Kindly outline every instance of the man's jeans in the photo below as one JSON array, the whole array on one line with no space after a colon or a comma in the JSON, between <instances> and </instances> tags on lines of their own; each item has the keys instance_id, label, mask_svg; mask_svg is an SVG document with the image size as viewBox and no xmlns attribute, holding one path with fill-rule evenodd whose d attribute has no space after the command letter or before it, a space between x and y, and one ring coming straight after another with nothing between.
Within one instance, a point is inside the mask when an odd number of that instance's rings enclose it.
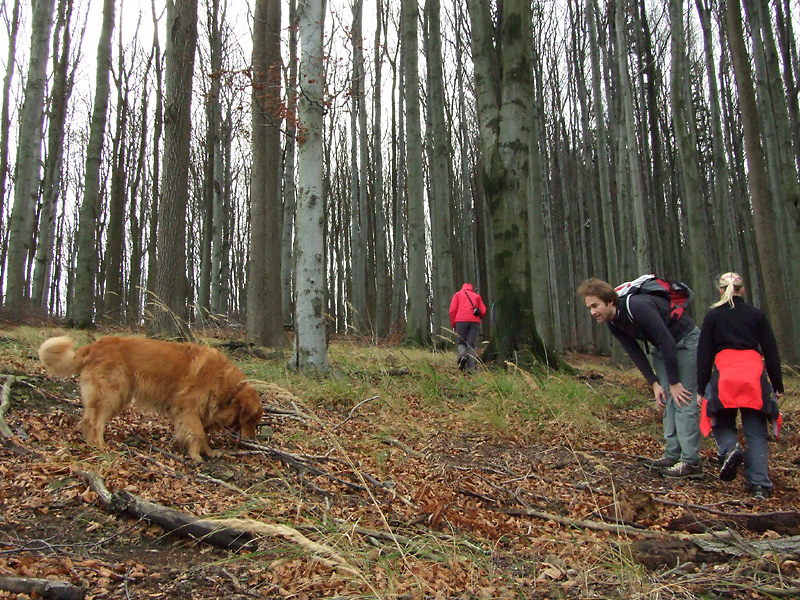
<instances>
[{"instance_id":1,"label":"man's jeans","mask_svg":"<svg viewBox=\"0 0 800 600\"><path fill-rule=\"evenodd\" d=\"M667 396L663 419L663 427L666 446L664 453L665 457L697 465L700 460L699 451L702 437L699 428L699 419L700 411L697 401L696 378L696 351L700 333L699 329L695 328L676 344L676 354L680 383L693 394L688 406L679 406L671 395L665 367L661 353L656 349L652 350L654 370Z\"/></svg>"}]
</instances>

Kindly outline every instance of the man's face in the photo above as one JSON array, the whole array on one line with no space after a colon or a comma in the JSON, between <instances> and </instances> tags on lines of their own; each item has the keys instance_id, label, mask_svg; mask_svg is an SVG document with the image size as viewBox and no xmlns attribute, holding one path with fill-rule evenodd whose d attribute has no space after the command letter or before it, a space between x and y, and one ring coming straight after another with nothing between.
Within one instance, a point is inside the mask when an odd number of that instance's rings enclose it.
<instances>
[{"instance_id":1,"label":"man's face","mask_svg":"<svg viewBox=\"0 0 800 600\"><path fill-rule=\"evenodd\" d=\"M596 320L598 323L602 323L610 321L616 316L616 307L614 303L607 303L592 295L590 295L585 297L585 303L587 308L589 308L592 318Z\"/></svg>"}]
</instances>

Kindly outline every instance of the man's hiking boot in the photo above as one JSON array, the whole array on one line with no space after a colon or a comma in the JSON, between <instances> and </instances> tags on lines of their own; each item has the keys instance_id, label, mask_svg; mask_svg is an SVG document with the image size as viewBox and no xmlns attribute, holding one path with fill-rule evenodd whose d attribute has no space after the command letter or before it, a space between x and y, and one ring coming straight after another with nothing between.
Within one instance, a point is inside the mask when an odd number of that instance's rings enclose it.
<instances>
[{"instance_id":1,"label":"man's hiking boot","mask_svg":"<svg viewBox=\"0 0 800 600\"><path fill-rule=\"evenodd\" d=\"M671 467L677 463L679 460L667 457L661 457L663 458L646 460L644 463L645 468L652 470L658 470Z\"/></svg>"},{"instance_id":2,"label":"man's hiking boot","mask_svg":"<svg viewBox=\"0 0 800 600\"><path fill-rule=\"evenodd\" d=\"M719 479L723 481L731 481L735 479L737 475L737 470L744 458L744 452L738 443L723 458L719 471Z\"/></svg>"},{"instance_id":3,"label":"man's hiking boot","mask_svg":"<svg viewBox=\"0 0 800 600\"><path fill-rule=\"evenodd\" d=\"M772 491L770 487L757 485L752 485L754 486L750 486L749 491L752 498L759 500L763 500L768 498L772 496Z\"/></svg>"},{"instance_id":4,"label":"man's hiking boot","mask_svg":"<svg viewBox=\"0 0 800 600\"><path fill-rule=\"evenodd\" d=\"M665 477L675 479L701 479L703 476L701 463L693 464L681 461L675 464L671 467L662 469L658 472Z\"/></svg>"}]
</instances>

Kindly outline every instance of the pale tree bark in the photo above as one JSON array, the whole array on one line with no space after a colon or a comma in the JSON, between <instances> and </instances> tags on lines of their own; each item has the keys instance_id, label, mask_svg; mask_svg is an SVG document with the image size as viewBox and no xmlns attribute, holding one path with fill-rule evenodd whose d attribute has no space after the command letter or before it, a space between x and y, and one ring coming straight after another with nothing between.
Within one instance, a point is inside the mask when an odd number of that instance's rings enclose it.
<instances>
[{"instance_id":1,"label":"pale tree bark","mask_svg":"<svg viewBox=\"0 0 800 600\"><path fill-rule=\"evenodd\" d=\"M704 224L704 199L700 181L699 163L700 159L697 148L697 142L689 125L695 116L691 97L686 94L692 88L688 81L689 73L684 25L684 0L670 0L669 9L671 28L671 56L670 97L672 109L672 120L678 156L678 168L682 185L682 205L687 215L688 227L686 243L688 247L690 268L697 301L693 309L693 315L701 322L707 308L712 302L713 263L709 259L709 248L707 244L708 232Z\"/></svg>"},{"instance_id":2,"label":"pale tree bark","mask_svg":"<svg viewBox=\"0 0 800 600\"><path fill-rule=\"evenodd\" d=\"M33 5L29 67L19 127L21 134L18 141L13 205L10 219L7 273L6 306L15 309L24 309L28 296L26 276L28 259L32 257L34 246L34 228L35 212L39 197L41 152L43 133L44 94L50 35L53 21L54 0L36 0ZM13 63L7 66L13 70Z\"/></svg>"},{"instance_id":3,"label":"pale tree bark","mask_svg":"<svg viewBox=\"0 0 800 600\"><path fill-rule=\"evenodd\" d=\"M384 337L389 331L390 312L388 259L387 254L387 224L384 200L384 189L382 147L382 74L383 53L381 39L384 34L383 25L385 8L382 0L377 0L376 5L376 13L374 47L374 76L372 158L374 168L373 192L374 204L375 240L375 283L376 289L375 330L378 337Z\"/></svg>"},{"instance_id":4,"label":"pale tree bark","mask_svg":"<svg viewBox=\"0 0 800 600\"><path fill-rule=\"evenodd\" d=\"M430 342L430 333L428 320L428 292L426 282L426 252L425 231L422 133L421 128L418 53L418 8L416 0L401 0L402 19L401 34L402 58L405 68L405 79L404 94L406 106L407 139L406 146L408 227L407 228L408 250L408 312L405 339L417 344L426 345Z\"/></svg>"},{"instance_id":5,"label":"pale tree bark","mask_svg":"<svg viewBox=\"0 0 800 600\"><path fill-rule=\"evenodd\" d=\"M212 248L216 231L221 227L214 210L215 201L218 196L216 175L218 162L221 153L220 140L220 124L221 120L220 95L222 72L222 36L220 28L220 9L219 0L210 0L206 2L209 47L209 66L210 72L205 110L206 118L206 129L203 198L203 227L200 243L200 273L198 285L198 308L202 319L211 309L211 293L213 252Z\"/></svg>"},{"instance_id":6,"label":"pale tree bark","mask_svg":"<svg viewBox=\"0 0 800 600\"><path fill-rule=\"evenodd\" d=\"M123 249L125 245L124 223L127 211L127 187L126 176L128 168L126 161L127 138L129 111L128 103L129 85L124 59L121 30L118 41L118 63L116 77L117 96L116 107L116 125L112 144L111 161L111 184L109 194L104 273L105 273L105 296L103 304L103 316L111 322L121 322L123 315Z\"/></svg>"},{"instance_id":7,"label":"pale tree bark","mask_svg":"<svg viewBox=\"0 0 800 600\"><path fill-rule=\"evenodd\" d=\"M781 232L778 239L785 266L786 288L800 277L800 189L800 183L795 165L787 100L780 74L779 60L767 6L747 0L744 3L753 43L753 55L757 80L757 97L762 126L762 137L766 153L768 173L772 192L774 216ZM800 310L796 303L790 303L795 340L800 338Z\"/></svg>"},{"instance_id":8,"label":"pale tree bark","mask_svg":"<svg viewBox=\"0 0 800 600\"><path fill-rule=\"evenodd\" d=\"M393 216L394 216L393 233L394 246L393 251L393 286L391 320L399 330L404 329L406 316L407 282L407 273L405 257L407 221L406 216L406 158L406 150L405 135L406 131L404 95L400 90L404 89L405 83L405 70L404 63L400 59L398 69L396 69L395 86L397 90L397 104L393 100L392 122L395 133L392 137L393 144L396 149L393 168L395 174ZM401 11L401 29L403 17Z\"/></svg>"},{"instance_id":9,"label":"pale tree bark","mask_svg":"<svg viewBox=\"0 0 800 600\"><path fill-rule=\"evenodd\" d=\"M452 154L445 119L445 104L443 74L443 61L441 43L440 0L426 0L425 9L428 15L428 30L425 37L427 44L428 106L433 138L430 172L432 196L429 200L432 228L432 292L434 341L438 344L452 337L447 335L450 330L448 313L451 295L456 285L453 274L453 252L451 244L451 232L452 228L450 167L449 158Z\"/></svg>"},{"instance_id":10,"label":"pale tree bark","mask_svg":"<svg viewBox=\"0 0 800 600\"><path fill-rule=\"evenodd\" d=\"M472 188L472 175L473 171L468 150L472 136L467 115L465 83L464 78L464 43L462 43L462 32L465 18L464 13L466 7L459 2L455 2L456 16L455 35L457 106L458 122L460 180L458 202L456 239L461 249L462 265L458 279L474 282L481 289L487 282L482 281L479 275L476 252L477 238Z\"/></svg>"},{"instance_id":11,"label":"pale tree bark","mask_svg":"<svg viewBox=\"0 0 800 600\"><path fill-rule=\"evenodd\" d=\"M280 53L280 0L257 0L254 13L253 70L253 165L251 184L251 227L247 290L247 335L259 345L283 346L286 340L281 319L280 269L282 208L280 198L280 104L281 100Z\"/></svg>"},{"instance_id":12,"label":"pale tree bark","mask_svg":"<svg viewBox=\"0 0 800 600\"><path fill-rule=\"evenodd\" d=\"M363 0L355 0L352 5L353 25L350 34L353 54L351 80L351 153L350 218L350 250L351 260L350 281L352 314L350 320L350 325L356 333L366 333L368 326L368 318L366 294L366 260L367 248L366 195L368 183L366 147L366 115L364 99L364 64L362 26L363 18Z\"/></svg>"},{"instance_id":13,"label":"pale tree bark","mask_svg":"<svg viewBox=\"0 0 800 600\"><path fill-rule=\"evenodd\" d=\"M192 89L197 34L197 0L167 0L167 43L165 61L164 156L160 204L158 209L157 267L156 271L154 316L150 325L151 331L166 337L185 337L188 317L187 298L188 294L186 248L186 212L188 204Z\"/></svg>"},{"instance_id":14,"label":"pale tree bark","mask_svg":"<svg viewBox=\"0 0 800 600\"><path fill-rule=\"evenodd\" d=\"M600 59L600 43L597 29L598 13L597 0L586 0L586 19L588 27L592 82L592 103L596 133L595 143L597 159L599 210L600 220L602 224L602 233L605 262L601 277L611 282L619 282L619 261L617 251L617 239L614 223L614 205L612 200L609 168L610 162L608 150L608 134L604 109L605 104L603 95ZM601 338L599 332L596 341L598 348L606 350L610 344L610 337L604 331ZM592 328L596 333L601 328Z\"/></svg>"},{"instance_id":15,"label":"pale tree bark","mask_svg":"<svg viewBox=\"0 0 800 600\"><path fill-rule=\"evenodd\" d=\"M712 197L715 241L717 246L717 253L722 261L729 260L740 269L743 263L734 223L733 204L730 194L730 178L727 157L725 152L719 89L716 73L716 63L711 23L710 12L705 0L695 0L697 11L703 34L704 50L706 68L712 139L712 147L714 170L710 184ZM723 271L735 268L722 265Z\"/></svg>"},{"instance_id":16,"label":"pale tree bark","mask_svg":"<svg viewBox=\"0 0 800 600\"><path fill-rule=\"evenodd\" d=\"M480 174L491 221L493 256L494 286L490 294L495 304L495 321L489 346L484 353L484 358L502 365L507 361L527 366L538 360L556 366L560 362L547 351L537 331L531 297L527 246L528 208L527 204L530 121L530 104L533 90L530 57L531 40L530 36L531 8L526 0L511 0L503 3L500 10L493 11L490 0L477 0L468 4L472 30L472 49L480 138L483 160Z\"/></svg>"},{"instance_id":17,"label":"pale tree bark","mask_svg":"<svg viewBox=\"0 0 800 600\"><path fill-rule=\"evenodd\" d=\"M19 0L14 0L12 7L11 21L8 31L8 46L6 62L6 72L3 79L2 98L2 111L0 115L0 216L5 214L7 191L7 183L10 177L9 168L10 107L10 89L15 70L17 37L19 29L19 20L20 4ZM3 294L4 269L7 247L0 250L0 300L2 300ZM7 223L0 217L0 240L5 240Z\"/></svg>"},{"instance_id":18,"label":"pale tree bark","mask_svg":"<svg viewBox=\"0 0 800 600\"><path fill-rule=\"evenodd\" d=\"M103 11L103 19L97 53L97 66L95 94L89 140L86 152L86 169L84 195L81 205L78 234L78 250L75 285L75 296L69 321L77 327L88 327L93 323L95 303L95 276L98 266L96 238L102 196L100 174L109 98L109 80L111 68L111 44L115 15L115 4L113 0L104 0Z\"/></svg>"},{"instance_id":19,"label":"pale tree bark","mask_svg":"<svg viewBox=\"0 0 800 600\"><path fill-rule=\"evenodd\" d=\"M148 321L153 321L156 309L156 283L157 261L158 223L158 212L160 203L161 181L160 177L161 155L161 142L163 131L163 62L158 32L159 28L159 18L156 14L155 7L155 0L151 0L151 6L154 32L152 42L154 59L155 93L152 148L151 202L150 210L148 244L147 251L148 261L147 280L145 294L145 311Z\"/></svg>"},{"instance_id":20,"label":"pale tree bark","mask_svg":"<svg viewBox=\"0 0 800 600\"><path fill-rule=\"evenodd\" d=\"M296 206L296 166L297 100L297 82L298 44L296 0L289 0L289 14L288 49L289 55L287 93L287 111L285 145L285 155L283 179L283 203L281 271L282 321L286 326L292 324L294 311L294 266L293 235Z\"/></svg>"},{"instance_id":21,"label":"pale tree bark","mask_svg":"<svg viewBox=\"0 0 800 600\"><path fill-rule=\"evenodd\" d=\"M297 7L298 25L301 42L299 117L301 135L298 140L298 201L296 221L297 291L295 325L295 346L290 366L303 371L324 372L328 367L326 329L325 325L326 285L324 258L323 136L323 68L324 0L300 0Z\"/></svg>"},{"instance_id":22,"label":"pale tree bark","mask_svg":"<svg viewBox=\"0 0 800 600\"><path fill-rule=\"evenodd\" d=\"M69 60L71 45L71 34L70 25L73 6L72 0L61 0L58 7L55 31L53 37L54 74L49 104L48 145L42 190L42 206L39 219L39 234L34 267L31 296L32 304L47 308L48 295L47 286L52 270L54 243L56 223L56 206L62 190L62 170L65 141L65 127L67 115L67 105L72 92L74 80L74 66L70 69Z\"/></svg>"},{"instance_id":23,"label":"pale tree bark","mask_svg":"<svg viewBox=\"0 0 800 600\"><path fill-rule=\"evenodd\" d=\"M791 124L790 129L794 147L794 155L795 167L800 173L800 98L798 98L798 78L800 67L800 60L798 60L797 47L792 20L792 14L788 0L774 2L774 7L778 37L783 69L783 76L787 97L787 107Z\"/></svg>"},{"instance_id":24,"label":"pale tree bark","mask_svg":"<svg viewBox=\"0 0 800 600\"><path fill-rule=\"evenodd\" d=\"M744 40L741 12L739 0L728 0L726 15L726 25L740 105L748 170L748 180L753 209L753 217L758 256L766 292L766 303L769 316L779 344L782 359L795 365L799 355L797 339L793 336L792 317L786 292L784 269L777 243L777 227L772 218L772 205L762 145L759 119L749 59Z\"/></svg>"},{"instance_id":25,"label":"pale tree bark","mask_svg":"<svg viewBox=\"0 0 800 600\"><path fill-rule=\"evenodd\" d=\"M633 219L633 262L637 273L644 273L651 269L650 247L648 241L645 215L644 194L639 158L639 151L633 107L633 102L628 60L626 28L626 21L623 1L617 3L616 14L617 55L620 80L620 95L624 148L625 155L620 158L627 167L626 182L617 182L628 189L631 201L630 211ZM622 211L628 211L624 204L620 204Z\"/></svg>"},{"instance_id":26,"label":"pale tree bark","mask_svg":"<svg viewBox=\"0 0 800 600\"><path fill-rule=\"evenodd\" d=\"M126 322L130 325L135 325L140 322L142 314L141 300L142 296L143 256L144 256L143 239L144 228L148 205L146 195L141 193L145 176L147 139L149 131L147 125L149 112L149 86L151 82L150 75L153 64L155 52L151 52L148 58L141 84L141 91L139 113L140 124L135 169L130 188L131 207L129 212L130 226L130 270L126 295Z\"/></svg>"}]
</instances>

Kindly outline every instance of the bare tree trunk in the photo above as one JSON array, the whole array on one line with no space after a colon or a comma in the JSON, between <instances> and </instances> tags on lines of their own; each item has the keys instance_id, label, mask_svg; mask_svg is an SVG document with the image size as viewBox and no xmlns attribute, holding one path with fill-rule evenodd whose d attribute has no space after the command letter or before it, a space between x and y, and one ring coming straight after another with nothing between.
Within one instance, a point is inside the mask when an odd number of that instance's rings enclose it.
<instances>
[{"instance_id":1,"label":"bare tree trunk","mask_svg":"<svg viewBox=\"0 0 800 600\"><path fill-rule=\"evenodd\" d=\"M426 346L430 341L430 332L428 318L428 292L426 282L426 252L425 231L422 132L421 128L418 59L418 9L416 0L401 0L402 20L402 60L405 66L405 82L404 93L406 104L407 142L406 156L407 178L408 226L407 230L408 248L408 313L405 339Z\"/></svg>"},{"instance_id":2,"label":"bare tree trunk","mask_svg":"<svg viewBox=\"0 0 800 600\"><path fill-rule=\"evenodd\" d=\"M153 37L154 69L156 94L154 110L154 118L152 148L152 159L151 200L147 254L148 258L148 264L145 305L145 311L148 321L155 319L156 303L157 243L158 239L158 214L160 202L160 176L161 154L160 150L163 127L163 63L158 32L159 27L155 9L155 0L151 0L152 15L154 32Z\"/></svg>"},{"instance_id":3,"label":"bare tree trunk","mask_svg":"<svg viewBox=\"0 0 800 600\"><path fill-rule=\"evenodd\" d=\"M282 321L284 325L293 324L294 304L294 274L295 270L293 246L293 234L296 208L295 159L296 152L297 70L298 57L297 53L298 41L297 27L296 0L289 0L289 39L288 43L289 59L289 75L287 87L287 109L290 116L286 121L285 161L283 183L283 219L281 267Z\"/></svg>"},{"instance_id":4,"label":"bare tree trunk","mask_svg":"<svg viewBox=\"0 0 800 600\"><path fill-rule=\"evenodd\" d=\"M155 289L156 301L151 330L166 337L184 337L187 333L186 329L188 316L187 298L188 294L186 248L186 212L188 204L192 89L197 32L197 0L168 0L167 5L166 92L165 100L164 163L162 187L163 194L158 207L157 263Z\"/></svg>"},{"instance_id":5,"label":"bare tree trunk","mask_svg":"<svg viewBox=\"0 0 800 600\"><path fill-rule=\"evenodd\" d=\"M368 320L366 294L366 257L367 249L366 238L366 196L368 176L366 170L366 118L364 102L364 64L362 26L363 18L363 0L355 0L352 5L353 25L350 33L353 55L351 82L351 167L350 206L350 250L351 261L350 282L352 313L349 323L356 333L366 333L368 326Z\"/></svg>"},{"instance_id":6,"label":"bare tree trunk","mask_svg":"<svg viewBox=\"0 0 800 600\"><path fill-rule=\"evenodd\" d=\"M427 49L428 105L433 141L430 170L430 178L432 195L429 200L431 218L432 250L432 281L433 327L434 341L438 344L447 339L446 332L450 330L448 309L452 292L456 285L453 274L453 252L451 244L452 219L450 194L451 190L449 158L452 154L445 121L445 103L441 41L440 0L426 0L425 9L428 14L428 29L425 36Z\"/></svg>"},{"instance_id":7,"label":"bare tree trunk","mask_svg":"<svg viewBox=\"0 0 800 600\"><path fill-rule=\"evenodd\" d=\"M752 201L757 249L764 280L768 312L779 343L782 359L794 365L798 359L797 341L792 334L792 323L786 291L783 265L777 245L776 225L772 219L772 207L762 146L759 119L749 60L744 40L739 0L728 0L726 24L739 98L747 159L749 188Z\"/></svg>"},{"instance_id":8,"label":"bare tree trunk","mask_svg":"<svg viewBox=\"0 0 800 600\"><path fill-rule=\"evenodd\" d=\"M511 0L502 4L502 11L493 16L489 0L476 0L468 5L472 28L472 54L475 65L476 98L483 160L480 176L487 201L491 223L495 283L491 295L495 302L496 317L490 343L484 354L484 358L502 365L507 361L527 366L536 361L558 366L558 359L547 351L538 334L531 299L527 244L528 213L528 147L530 131L530 104L533 90L530 57L531 40L530 36L531 6L526 0Z\"/></svg>"},{"instance_id":9,"label":"bare tree trunk","mask_svg":"<svg viewBox=\"0 0 800 600\"><path fill-rule=\"evenodd\" d=\"M17 310L24 308L27 298L27 261L32 258L34 247L34 218L39 195L44 103L44 93L50 36L53 20L54 0L36 0L33 7L29 69L20 121L20 131L24 133L19 136L13 206L10 219L8 250L6 305ZM13 69L13 65L8 65L8 69Z\"/></svg>"},{"instance_id":10,"label":"bare tree trunk","mask_svg":"<svg viewBox=\"0 0 800 600\"><path fill-rule=\"evenodd\" d=\"M96 238L102 194L100 177L101 161L109 98L109 79L111 68L111 44L115 15L115 2L111 0L104 0L103 20L97 54L97 68L94 103L90 133L86 154L86 170L84 196L81 206L78 234L78 245L77 268L75 286L75 299L69 321L77 327L88 327L93 323L95 304L95 275L97 271L98 259L96 247Z\"/></svg>"},{"instance_id":11,"label":"bare tree trunk","mask_svg":"<svg viewBox=\"0 0 800 600\"><path fill-rule=\"evenodd\" d=\"M282 209L280 199L280 122L279 109L281 101L280 54L280 0L258 0L254 15L253 67L254 72L253 105L253 166L251 188L251 229L247 289L247 336L261 345L280 346L286 342L281 319L280 266Z\"/></svg>"},{"instance_id":12,"label":"bare tree trunk","mask_svg":"<svg viewBox=\"0 0 800 600\"><path fill-rule=\"evenodd\" d=\"M627 187L631 197L631 205L630 209L633 216L634 243L633 250L634 261L637 273L646 273L651 267L650 247L648 241L645 213L644 195L639 159L638 143L636 135L636 127L633 106L630 76L628 65L627 40L625 23L624 2L618 1L617 6L616 26L617 42L617 54L620 79L620 97L622 113L622 123L626 155L624 160L627 164Z\"/></svg>"},{"instance_id":13,"label":"bare tree trunk","mask_svg":"<svg viewBox=\"0 0 800 600\"><path fill-rule=\"evenodd\" d=\"M0 241L6 241L5 205L7 192L7 182L10 176L9 165L10 107L10 90L16 62L16 47L19 28L19 20L20 4L19 0L14 0L11 17L6 64L6 71L3 81L2 112L0 116ZM4 272L0 272L0 302L2 302L4 277ZM5 265L5 250L0 255L0 266ZM3 247L7 249L7 244L3 243Z\"/></svg>"},{"instance_id":14,"label":"bare tree trunk","mask_svg":"<svg viewBox=\"0 0 800 600\"><path fill-rule=\"evenodd\" d=\"M696 140L688 123L695 118L691 97L687 97L686 91L691 90L686 51L686 40L683 22L684 14L684 0L670 0L669 7L671 26L671 63L670 94L675 142L677 148L680 179L682 183L682 205L687 214L689 228L686 242L688 246L692 279L694 283L697 302L694 308L694 314L700 321L711 301L712 286L707 283L713 280L713 264L709 259L709 249L706 242L708 232L704 224L704 199L700 184L699 159Z\"/></svg>"},{"instance_id":15,"label":"bare tree trunk","mask_svg":"<svg viewBox=\"0 0 800 600\"><path fill-rule=\"evenodd\" d=\"M112 145L111 184L109 198L109 210L107 228L105 258L105 299L103 304L104 316L112 322L121 322L123 315L123 282L122 278L123 262L123 249L125 245L124 221L126 214L127 196L126 173L128 169L126 162L126 142L128 122L128 95L129 89L125 69L121 31L118 43L117 96L116 109L117 113L115 132Z\"/></svg>"},{"instance_id":16,"label":"bare tree trunk","mask_svg":"<svg viewBox=\"0 0 800 600\"><path fill-rule=\"evenodd\" d=\"M377 0L376 5L376 26L374 46L373 138L372 145L372 160L374 167L373 195L374 201L375 245L375 282L376 290L375 329L378 337L384 337L389 332L390 310L389 273L387 250L387 226L384 187L382 152L382 63L383 51L381 47L381 37L383 33L384 5L382 0Z\"/></svg>"},{"instance_id":17,"label":"bare tree trunk","mask_svg":"<svg viewBox=\"0 0 800 600\"><path fill-rule=\"evenodd\" d=\"M220 135L221 119L220 94L222 71L222 44L220 27L219 0L210 0L206 2L207 12L207 23L210 51L209 66L211 74L209 84L208 97L206 101L206 129L203 198L203 227L200 242L200 275L198 285L198 307L202 319L211 309L211 297L212 273L215 267L218 275L219 266L213 262L215 257L212 248L216 238L215 234L221 227L214 208L218 195L217 165L221 152ZM217 254L216 258L221 259Z\"/></svg>"},{"instance_id":18,"label":"bare tree trunk","mask_svg":"<svg viewBox=\"0 0 800 600\"><path fill-rule=\"evenodd\" d=\"M72 0L60 0L53 41L54 70L52 90L50 96L50 115L48 133L48 149L45 164L42 197L42 207L39 220L39 238L37 246L31 296L32 304L47 308L48 296L46 292L52 269L54 240L56 223L56 207L62 190L61 171L63 162L67 105L72 92L74 77L74 66L72 71L68 70L71 47L71 39L70 24L73 6Z\"/></svg>"},{"instance_id":19,"label":"bare tree trunk","mask_svg":"<svg viewBox=\"0 0 800 600\"><path fill-rule=\"evenodd\" d=\"M713 170L711 183L712 191L713 218L716 224L714 229L717 252L721 259L727 257L736 268L741 269L742 261L734 225L733 203L730 194L730 176L725 151L719 93L709 10L704 0L695 0L699 18L703 33L704 49L708 87L712 136ZM722 266L725 271L734 267Z\"/></svg>"},{"instance_id":20,"label":"bare tree trunk","mask_svg":"<svg viewBox=\"0 0 800 600\"><path fill-rule=\"evenodd\" d=\"M323 66L324 0L300 0L297 7L298 25L301 41L299 120L304 134L298 141L298 177L297 236L297 291L295 329L295 347L290 367L306 371L326 371L328 366L325 320L325 289L324 244L323 149L322 145L323 127Z\"/></svg>"},{"instance_id":21,"label":"bare tree trunk","mask_svg":"<svg viewBox=\"0 0 800 600\"><path fill-rule=\"evenodd\" d=\"M393 263L393 270L392 321L399 329L404 327L406 316L406 307L407 295L406 291L407 273L405 258L405 245L407 225L406 214L406 179L405 174L406 152L405 134L406 130L404 94L398 90L397 109L395 113L393 102L393 117L392 121L397 133L393 137L396 154L393 167L395 175L393 216L394 216L393 238L394 242ZM404 61L400 60L396 81L396 88L400 90L404 89L406 79ZM401 10L401 29L403 18Z\"/></svg>"}]
</instances>

